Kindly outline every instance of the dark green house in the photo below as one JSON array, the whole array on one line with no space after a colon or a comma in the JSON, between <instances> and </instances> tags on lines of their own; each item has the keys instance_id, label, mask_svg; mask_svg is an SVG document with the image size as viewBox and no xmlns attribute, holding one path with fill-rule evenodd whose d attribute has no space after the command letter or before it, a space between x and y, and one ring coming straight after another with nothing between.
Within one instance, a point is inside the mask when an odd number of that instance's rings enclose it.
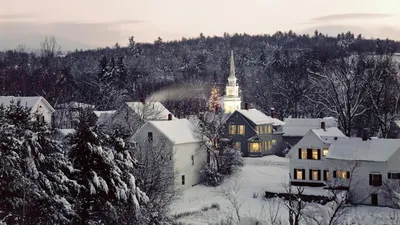
<instances>
[{"instance_id":1,"label":"dark green house","mask_svg":"<svg viewBox=\"0 0 400 225\"><path fill-rule=\"evenodd\" d=\"M282 137L283 135L283 131L282 127L284 124L281 120L271 117L256 109L250 109L246 109L234 111L227 120L226 123L225 129L227 129L226 135L236 146L241 149L243 156L250 157L269 155L276 155L283 156L283 152L285 148Z\"/></svg>"}]
</instances>

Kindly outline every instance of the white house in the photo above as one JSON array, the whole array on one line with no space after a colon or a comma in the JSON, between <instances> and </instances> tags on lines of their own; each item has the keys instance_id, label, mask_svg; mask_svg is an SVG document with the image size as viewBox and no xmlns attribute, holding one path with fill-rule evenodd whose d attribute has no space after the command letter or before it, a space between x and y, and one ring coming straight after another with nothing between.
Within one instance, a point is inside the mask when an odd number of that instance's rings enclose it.
<instances>
[{"instance_id":1,"label":"white house","mask_svg":"<svg viewBox=\"0 0 400 225\"><path fill-rule=\"evenodd\" d=\"M367 138L358 138L340 139L332 143L326 158L329 170L332 175L329 179L339 180L339 185L351 188L350 189L352 203L385 206L392 206L397 203L393 202L392 191L396 191L400 193L400 141L399 139L387 139ZM398 196L396 199L399 200Z\"/></svg>"},{"instance_id":2,"label":"white house","mask_svg":"<svg viewBox=\"0 0 400 225\"><path fill-rule=\"evenodd\" d=\"M73 101L72 102L64 103L55 105L55 111L53 114L53 124L55 128L62 129L75 129L79 121L79 117L82 111L88 109L92 110L96 107L94 105Z\"/></svg>"},{"instance_id":3,"label":"white house","mask_svg":"<svg viewBox=\"0 0 400 225\"><path fill-rule=\"evenodd\" d=\"M299 142L305 135L310 129L319 128L321 123L321 122L325 122L325 124L326 128L333 127L337 127L337 122L335 118L331 117L326 117L324 118L285 118L284 121L283 132L284 130L283 139L283 140L291 146L293 146Z\"/></svg>"},{"instance_id":4,"label":"white house","mask_svg":"<svg viewBox=\"0 0 400 225\"><path fill-rule=\"evenodd\" d=\"M7 96L0 96L0 105L4 105L5 107L9 106L11 101L15 102L20 101L22 106L25 106L31 108L31 113L32 119L34 119L46 122L47 125L51 126L52 124L52 114L55 110L54 109L44 97L38 96L23 97Z\"/></svg>"},{"instance_id":5,"label":"white house","mask_svg":"<svg viewBox=\"0 0 400 225\"><path fill-rule=\"evenodd\" d=\"M329 177L329 168L326 162L326 157L329 151L330 146L335 140L347 138L338 128L334 127L326 128L324 122L321 122L321 127L309 130L299 142L289 151L288 156L290 159L290 163L291 183L294 185L317 186L324 186Z\"/></svg>"},{"instance_id":6,"label":"white house","mask_svg":"<svg viewBox=\"0 0 400 225\"><path fill-rule=\"evenodd\" d=\"M188 188L200 183L200 171L203 167L207 159L207 151L201 146L201 141L195 133L195 127L191 122L186 119L172 119L172 115L170 115L169 120L163 121L148 121L132 136L131 141L138 142L143 141L147 141L151 142L158 139L166 139L171 145L166 144L166 147L171 146L174 157L169 160L174 160L174 169L177 173L177 177L175 183L177 188L182 189Z\"/></svg>"},{"instance_id":7,"label":"white house","mask_svg":"<svg viewBox=\"0 0 400 225\"><path fill-rule=\"evenodd\" d=\"M169 110L164 107L160 102L146 102L125 102L123 106L116 110L111 117L109 122L107 125L109 129L115 129L117 128L130 133L135 133L145 122L150 121L157 121L168 120L168 115L172 114L172 120L176 119Z\"/></svg>"}]
</instances>

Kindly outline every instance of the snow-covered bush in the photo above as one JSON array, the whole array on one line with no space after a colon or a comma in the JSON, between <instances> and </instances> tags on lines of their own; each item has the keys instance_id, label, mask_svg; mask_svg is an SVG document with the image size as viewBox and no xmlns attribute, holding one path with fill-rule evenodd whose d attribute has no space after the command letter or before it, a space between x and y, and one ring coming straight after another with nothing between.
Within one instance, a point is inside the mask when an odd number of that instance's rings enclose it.
<instances>
[{"instance_id":1,"label":"snow-covered bush","mask_svg":"<svg viewBox=\"0 0 400 225\"><path fill-rule=\"evenodd\" d=\"M218 186L222 183L223 179L223 175L219 173L217 169L207 164L206 164L203 170L201 170L202 182L205 185L210 186L214 186L214 187Z\"/></svg>"}]
</instances>

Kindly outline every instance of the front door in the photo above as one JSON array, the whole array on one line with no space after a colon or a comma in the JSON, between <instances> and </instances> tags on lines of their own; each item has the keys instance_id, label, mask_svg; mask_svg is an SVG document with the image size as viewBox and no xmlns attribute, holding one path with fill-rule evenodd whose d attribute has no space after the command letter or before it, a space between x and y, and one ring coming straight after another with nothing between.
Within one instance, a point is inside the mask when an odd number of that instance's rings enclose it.
<instances>
[{"instance_id":1,"label":"front door","mask_svg":"<svg viewBox=\"0 0 400 225\"><path fill-rule=\"evenodd\" d=\"M371 205L376 206L378 206L378 195L376 194L371 194Z\"/></svg>"}]
</instances>

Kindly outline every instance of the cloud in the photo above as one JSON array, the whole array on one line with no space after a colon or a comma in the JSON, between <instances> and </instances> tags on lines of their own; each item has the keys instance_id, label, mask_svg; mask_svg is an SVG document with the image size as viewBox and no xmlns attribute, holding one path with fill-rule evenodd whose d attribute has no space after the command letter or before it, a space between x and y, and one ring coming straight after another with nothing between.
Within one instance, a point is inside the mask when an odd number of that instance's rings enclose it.
<instances>
[{"instance_id":1,"label":"cloud","mask_svg":"<svg viewBox=\"0 0 400 225\"><path fill-rule=\"evenodd\" d=\"M386 14L368 13L349 13L347 14L336 14L318 17L316 17L309 20L312 21L331 21L338 20L357 19L377 19L390 17L394 16L390 14Z\"/></svg>"},{"instance_id":2,"label":"cloud","mask_svg":"<svg viewBox=\"0 0 400 225\"><path fill-rule=\"evenodd\" d=\"M33 15L27 14L0 14L0 19L8 20L21 19L30 19L34 17Z\"/></svg>"}]
</instances>

